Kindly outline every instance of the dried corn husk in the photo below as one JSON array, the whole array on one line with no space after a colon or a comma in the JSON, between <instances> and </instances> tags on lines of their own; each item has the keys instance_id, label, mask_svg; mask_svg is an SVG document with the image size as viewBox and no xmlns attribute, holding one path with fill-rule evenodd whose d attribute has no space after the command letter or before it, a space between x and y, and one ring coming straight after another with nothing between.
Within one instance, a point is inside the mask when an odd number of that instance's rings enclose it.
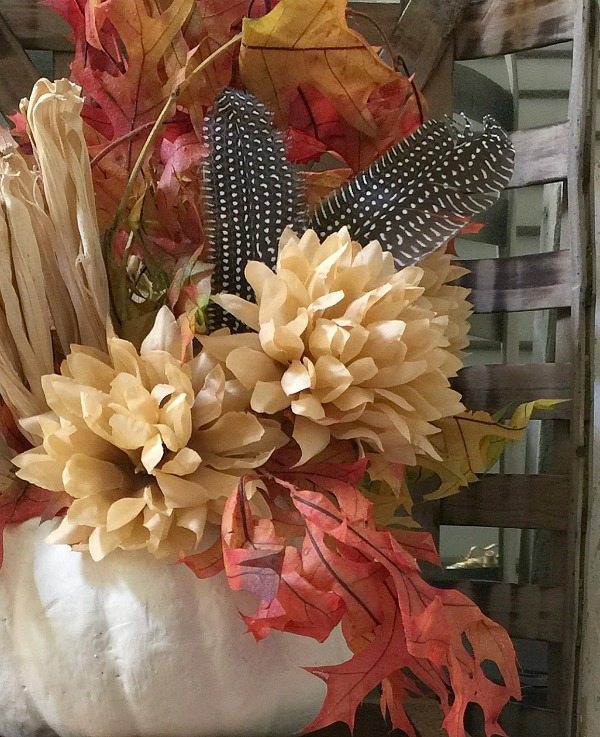
<instances>
[{"instance_id":1,"label":"dried corn husk","mask_svg":"<svg viewBox=\"0 0 600 737\"><path fill-rule=\"evenodd\" d=\"M81 344L100 349L106 349L106 329L109 324L109 292L96 218L89 160L80 115L82 101L79 88L66 80L53 83L41 79L34 87L30 101L23 101L22 110L26 116L39 170L25 160L7 131L0 131L0 339L0 395L18 420L47 410L40 377L53 373L56 360L69 353L71 344ZM61 348L55 356L54 344Z\"/></svg>"},{"instance_id":2,"label":"dried corn husk","mask_svg":"<svg viewBox=\"0 0 600 737\"><path fill-rule=\"evenodd\" d=\"M54 246L56 258L77 317L80 344L105 349L106 322L109 312L109 299L108 282L104 264L96 215L89 158L83 132L83 124L80 114L83 103L80 93L80 88L65 79L54 82L42 79L34 87L30 99L22 102L21 111L25 115L42 177L44 193L49 216L57 236Z\"/></svg>"}]
</instances>

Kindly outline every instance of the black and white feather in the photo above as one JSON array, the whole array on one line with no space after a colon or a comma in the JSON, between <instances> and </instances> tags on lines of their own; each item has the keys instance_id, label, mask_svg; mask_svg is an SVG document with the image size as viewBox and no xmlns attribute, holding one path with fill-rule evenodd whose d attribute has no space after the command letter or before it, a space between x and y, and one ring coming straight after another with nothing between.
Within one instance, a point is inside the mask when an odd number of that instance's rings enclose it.
<instances>
[{"instance_id":1,"label":"black and white feather","mask_svg":"<svg viewBox=\"0 0 600 737\"><path fill-rule=\"evenodd\" d=\"M494 202L509 182L513 171L514 150L506 133L492 120L487 118L483 132L475 133L466 124L460 127L448 120L427 122L414 134L393 147L367 169L327 198L313 214L311 226L321 238L337 230L344 225L348 226L353 239L363 244L376 239L392 253L399 268L413 264L427 253L444 244L464 227L468 219L478 216Z\"/></svg>"},{"instance_id":2,"label":"black and white feather","mask_svg":"<svg viewBox=\"0 0 600 737\"><path fill-rule=\"evenodd\" d=\"M273 268L276 262L279 237L288 225L299 231L307 229L308 218L301 180L293 165L287 161L283 136L273 128L272 115L262 103L249 93L226 88L217 98L214 109L207 117L205 123L205 139L208 149L204 167L204 186L205 228L211 261L214 265L212 293L228 292L253 301L254 295L243 275L248 260L258 260ZM227 325L235 331L238 327L233 317L211 303L207 318L211 329Z\"/></svg>"}]
</instances>

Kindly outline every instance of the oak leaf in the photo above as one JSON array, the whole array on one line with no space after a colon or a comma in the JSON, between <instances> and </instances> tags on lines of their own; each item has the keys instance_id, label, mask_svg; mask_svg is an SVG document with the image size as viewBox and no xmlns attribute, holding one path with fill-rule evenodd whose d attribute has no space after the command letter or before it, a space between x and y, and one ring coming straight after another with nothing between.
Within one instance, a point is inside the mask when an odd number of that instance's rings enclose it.
<instances>
[{"instance_id":1,"label":"oak leaf","mask_svg":"<svg viewBox=\"0 0 600 737\"><path fill-rule=\"evenodd\" d=\"M375 90L397 79L398 75L379 58L376 52L360 35L349 28L345 18L346 0L321 0L307 5L306 0L282 0L272 11L260 19L244 20L240 67L242 79L248 90L264 101L275 113L275 123L284 126L288 120L289 108L301 85L310 85L328 98L342 117L355 128L372 137L377 135L377 126L367 103Z\"/></svg>"},{"instance_id":2,"label":"oak leaf","mask_svg":"<svg viewBox=\"0 0 600 737\"><path fill-rule=\"evenodd\" d=\"M367 524L350 523L344 513L342 497L337 496L338 508L322 494L299 489L291 498L305 517L308 531L318 543L317 531L329 538L329 544L320 548L320 554L329 556L329 570L340 571L340 563L332 560L336 553L348 565L349 549L380 564L390 576L378 587L378 598L367 601L374 620L372 641L345 664L310 669L326 682L328 690L321 712L311 724L306 727L307 731L321 728L334 721L341 720L352 726L356 707L374 685L408 667L418 681L437 694L446 715L444 724L450 737L462 737L465 710L469 702L479 703L485 713L486 734L502 734L497 718L508 697L518 697L520 691L512 647L505 631L482 614L468 598L454 590L437 590L422 579L414 557L388 532L377 531ZM502 685L491 682L480 665L487 659L494 659L505 681ZM401 679L401 693L392 694L396 709L406 692L407 679ZM355 594L351 586L343 587L346 605ZM403 727L407 724L401 713L396 713L394 727ZM390 614L388 596L393 596L397 603ZM448 699L449 689L456 695L451 705Z\"/></svg>"},{"instance_id":3,"label":"oak leaf","mask_svg":"<svg viewBox=\"0 0 600 737\"><path fill-rule=\"evenodd\" d=\"M369 99L366 107L376 126L376 135L368 134L356 127L342 115L332 100L310 85L302 85L290 106L288 125L321 142L326 150L340 157L356 174L369 166L389 148L415 131L424 120L425 112L425 103L415 90L408 79L395 72L395 79L374 90Z\"/></svg>"},{"instance_id":4,"label":"oak leaf","mask_svg":"<svg viewBox=\"0 0 600 737\"><path fill-rule=\"evenodd\" d=\"M303 575L301 558L296 547L285 543L282 532L291 530L291 535L296 536L296 530L278 522L253 516L247 499L241 489L228 499L222 519L223 558L230 587L235 590L244 590L258 596L260 603L255 615L244 617L249 629L256 639L262 639L272 630L279 630L312 637L322 643L341 619L344 609L341 599L333 592L326 590L319 590Z\"/></svg>"},{"instance_id":5,"label":"oak leaf","mask_svg":"<svg viewBox=\"0 0 600 737\"><path fill-rule=\"evenodd\" d=\"M202 579L211 577L222 571L224 567L223 558L222 542L220 536L210 547L200 553L185 557L180 562L184 564L193 571L196 577Z\"/></svg>"},{"instance_id":6,"label":"oak leaf","mask_svg":"<svg viewBox=\"0 0 600 737\"><path fill-rule=\"evenodd\" d=\"M119 74L113 75L101 69L91 67L85 58L76 56L72 66L73 77L96 102L112 125L113 138L126 134L141 125L155 120L177 81L174 77L167 78L164 67L168 56L172 53L172 44L193 8L194 0L173 0L165 11L152 15L144 0L112 0L95 6L93 24L97 30L101 30L105 23L110 23L124 51ZM131 164L131 154L126 157ZM129 141L128 149L133 148Z\"/></svg>"},{"instance_id":7,"label":"oak leaf","mask_svg":"<svg viewBox=\"0 0 600 737\"><path fill-rule=\"evenodd\" d=\"M506 443L518 441L522 436L534 411L548 409L556 404L558 400L535 400L518 406L511 417L505 421L500 421L484 411L467 412L453 417L445 418L434 423L440 428L440 433L431 437L432 443L440 455L440 461L427 457L418 458L420 469L413 469L411 473L412 478L409 487L413 488L433 475L439 476L440 484L436 489L427 493L424 498L430 500L441 499L456 493L463 487L477 481L477 475L491 468L503 453Z\"/></svg>"}]
</instances>

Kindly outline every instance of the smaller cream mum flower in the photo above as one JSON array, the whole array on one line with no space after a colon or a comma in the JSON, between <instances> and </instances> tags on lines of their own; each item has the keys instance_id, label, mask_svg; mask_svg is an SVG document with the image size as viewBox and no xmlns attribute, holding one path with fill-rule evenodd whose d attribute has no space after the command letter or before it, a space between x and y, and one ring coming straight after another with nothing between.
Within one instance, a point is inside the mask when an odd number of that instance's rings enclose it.
<instances>
[{"instance_id":1,"label":"smaller cream mum flower","mask_svg":"<svg viewBox=\"0 0 600 737\"><path fill-rule=\"evenodd\" d=\"M449 350L449 316L434 310L433 299L424 298L424 270L415 266L396 271L392 257L375 241L362 248L344 228L321 243L315 233L309 230L301 239L288 230L281 239L276 274L259 262L249 262L245 274L256 295L256 306L231 295L220 295L214 300L258 332L253 336L208 336L201 339L206 351L225 364L252 394L251 407L257 412L270 414L289 408L294 416L294 438L302 449L302 463L326 448L331 438L360 440L369 449L383 454L390 463L414 463L416 452L437 456L427 437L439 431L431 422L463 411L460 395L449 387L448 375L456 371L457 361Z\"/></svg>"},{"instance_id":2,"label":"smaller cream mum flower","mask_svg":"<svg viewBox=\"0 0 600 737\"><path fill-rule=\"evenodd\" d=\"M275 420L260 420L249 410L250 392L204 352L194 358L184 354L178 324L166 307L161 310L139 353L130 342L113 337L108 339L108 354L76 345L61 367L61 375L46 375L41 382L50 412L25 420L28 431L42 440L41 445L14 458L20 478L47 489L68 494L73 500L65 518L49 540L88 550L97 561L116 548L145 549L157 557L175 559L193 551L201 541L207 520L217 521L227 497L236 489L242 476L265 462L276 448L288 441ZM251 481L245 484L247 494L252 497L258 484ZM256 494L250 504L260 505L261 497Z\"/></svg>"}]
</instances>

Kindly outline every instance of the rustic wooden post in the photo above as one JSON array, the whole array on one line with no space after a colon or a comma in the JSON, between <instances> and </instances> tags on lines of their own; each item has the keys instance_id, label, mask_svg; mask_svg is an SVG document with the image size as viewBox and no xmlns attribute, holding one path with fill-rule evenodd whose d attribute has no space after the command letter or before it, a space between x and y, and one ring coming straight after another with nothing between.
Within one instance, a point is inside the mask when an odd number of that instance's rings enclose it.
<instances>
[{"instance_id":1,"label":"rustic wooden post","mask_svg":"<svg viewBox=\"0 0 600 737\"><path fill-rule=\"evenodd\" d=\"M600 297L596 291L594 303L594 319L592 325L592 343L591 364L593 372L593 407L592 422L589 430L590 450L590 465L589 494L587 502L587 523L583 572L583 604L581 614L581 627L582 631L578 677L576 737L596 737L600 731L600 462ZM596 247L600 242L600 203L596 198L596 216L595 239ZM600 261L596 256L595 269L595 284L600 284ZM595 175L596 192L600 192L600 170Z\"/></svg>"},{"instance_id":2,"label":"rustic wooden post","mask_svg":"<svg viewBox=\"0 0 600 737\"><path fill-rule=\"evenodd\" d=\"M590 164L594 142L594 121L598 66L598 37L599 9L595 2L591 0L585 6L580 27L576 26L575 33L581 47L586 49L587 55L582 54L574 73L580 88L573 96L570 117L573 124L580 132L573 142L579 148L577 158L573 160L572 177L577 196L584 204L579 213L579 220L572 224L576 236L588 242L591 257L589 266L593 279L589 297L590 354L588 358L591 372L591 395L580 398L592 407L590 421L584 432L585 447L589 454L582 459L584 479L588 491L581 521L584 540L580 578L583 591L579 593L580 631L581 638L574 641L579 662L578 677L574 692L575 710L572 733L577 737L596 737L600 732L600 289L600 259L597 254L600 241L600 178L597 170L594 178ZM595 183L596 224L594 228L594 179Z\"/></svg>"},{"instance_id":3,"label":"rustic wooden post","mask_svg":"<svg viewBox=\"0 0 600 737\"><path fill-rule=\"evenodd\" d=\"M0 14L0 68L2 72L2 77L0 85L0 113L7 115L15 111L16 105L21 98L29 95L32 87L39 75L26 53L8 25Z\"/></svg>"}]
</instances>

